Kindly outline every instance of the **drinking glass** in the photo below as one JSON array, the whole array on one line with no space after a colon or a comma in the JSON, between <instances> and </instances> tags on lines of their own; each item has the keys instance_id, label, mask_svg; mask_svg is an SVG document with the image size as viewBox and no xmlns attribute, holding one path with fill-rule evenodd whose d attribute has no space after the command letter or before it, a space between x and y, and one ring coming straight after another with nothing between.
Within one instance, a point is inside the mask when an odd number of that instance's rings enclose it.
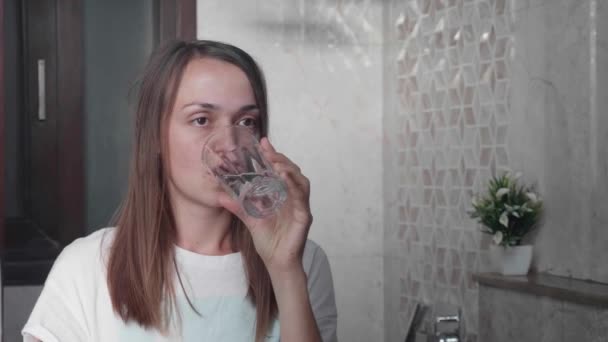
<instances>
[{"instance_id":1,"label":"drinking glass","mask_svg":"<svg viewBox=\"0 0 608 342\"><path fill-rule=\"evenodd\" d=\"M203 147L202 159L207 168L219 182L228 194L237 201L248 215L258 218L263 218L273 215L280 208L287 198L286 184L273 170L270 163L264 158L258 141L249 128L238 126L230 126L216 129L208 139Z\"/></svg>"}]
</instances>

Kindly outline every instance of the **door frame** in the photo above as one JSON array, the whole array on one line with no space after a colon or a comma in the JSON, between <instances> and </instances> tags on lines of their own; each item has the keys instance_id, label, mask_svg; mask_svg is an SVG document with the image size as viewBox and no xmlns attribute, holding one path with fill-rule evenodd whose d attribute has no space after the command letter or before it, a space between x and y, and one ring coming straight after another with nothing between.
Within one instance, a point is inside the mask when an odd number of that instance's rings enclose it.
<instances>
[{"instance_id":1,"label":"door frame","mask_svg":"<svg viewBox=\"0 0 608 342\"><path fill-rule=\"evenodd\" d=\"M4 250L4 243L5 205L4 201L5 197L5 167L4 169L5 162L4 158L5 127L4 123L5 121L4 78L4 0L0 0L0 251Z\"/></svg>"},{"instance_id":2,"label":"door frame","mask_svg":"<svg viewBox=\"0 0 608 342\"><path fill-rule=\"evenodd\" d=\"M61 211L62 222L60 222L59 239L62 244L67 244L81 236L87 231L85 225L85 163L84 159L85 147L84 122L85 118L84 107L84 39L83 5L81 0L57 0L57 51L61 53L57 60L58 89L57 96L57 107L58 113L62 113L57 123L59 158L57 165L59 169L59 200L62 206Z\"/></svg>"},{"instance_id":3,"label":"door frame","mask_svg":"<svg viewBox=\"0 0 608 342\"><path fill-rule=\"evenodd\" d=\"M168 40L176 39L191 40L196 39L196 0L156 0L156 11L155 15L157 23L155 29L156 35L155 40L159 45Z\"/></svg>"}]
</instances>

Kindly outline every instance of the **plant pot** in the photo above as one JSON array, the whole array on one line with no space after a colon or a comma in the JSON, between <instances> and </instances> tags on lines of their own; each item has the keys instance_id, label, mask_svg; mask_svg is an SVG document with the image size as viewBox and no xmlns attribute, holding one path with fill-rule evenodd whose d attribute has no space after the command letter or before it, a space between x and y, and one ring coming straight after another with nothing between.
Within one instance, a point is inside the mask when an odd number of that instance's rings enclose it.
<instances>
[{"instance_id":1,"label":"plant pot","mask_svg":"<svg viewBox=\"0 0 608 342\"><path fill-rule=\"evenodd\" d=\"M531 265L533 246L531 245L525 245L521 246L505 247L501 248L500 265L500 272L504 275L527 275Z\"/></svg>"}]
</instances>

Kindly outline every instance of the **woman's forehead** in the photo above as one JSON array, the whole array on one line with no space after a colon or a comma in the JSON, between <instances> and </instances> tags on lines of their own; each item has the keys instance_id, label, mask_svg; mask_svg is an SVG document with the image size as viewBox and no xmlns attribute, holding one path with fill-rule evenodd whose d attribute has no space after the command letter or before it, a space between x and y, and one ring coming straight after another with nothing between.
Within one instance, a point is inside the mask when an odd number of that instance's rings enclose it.
<instances>
[{"instance_id":1,"label":"woman's forehead","mask_svg":"<svg viewBox=\"0 0 608 342\"><path fill-rule=\"evenodd\" d=\"M241 106L255 100L253 90L245 72L237 66L230 63L215 59L209 58L197 58L190 61L186 66L183 73L181 81L178 87L176 102L182 103L193 102L199 102L212 103L223 106L231 104Z\"/></svg>"}]
</instances>

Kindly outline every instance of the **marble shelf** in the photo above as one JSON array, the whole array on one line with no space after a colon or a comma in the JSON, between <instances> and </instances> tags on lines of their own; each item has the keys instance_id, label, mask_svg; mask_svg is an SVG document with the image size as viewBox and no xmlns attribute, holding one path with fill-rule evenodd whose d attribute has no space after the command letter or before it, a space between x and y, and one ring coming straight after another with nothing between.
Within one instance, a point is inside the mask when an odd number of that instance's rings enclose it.
<instances>
[{"instance_id":1,"label":"marble shelf","mask_svg":"<svg viewBox=\"0 0 608 342\"><path fill-rule=\"evenodd\" d=\"M527 276L506 276L496 273L480 273L472 276L480 285L525 293L540 296L549 297L561 301L594 306L604 308L608 308L608 284L599 283L585 280L555 276L548 274L531 274Z\"/></svg>"}]
</instances>

